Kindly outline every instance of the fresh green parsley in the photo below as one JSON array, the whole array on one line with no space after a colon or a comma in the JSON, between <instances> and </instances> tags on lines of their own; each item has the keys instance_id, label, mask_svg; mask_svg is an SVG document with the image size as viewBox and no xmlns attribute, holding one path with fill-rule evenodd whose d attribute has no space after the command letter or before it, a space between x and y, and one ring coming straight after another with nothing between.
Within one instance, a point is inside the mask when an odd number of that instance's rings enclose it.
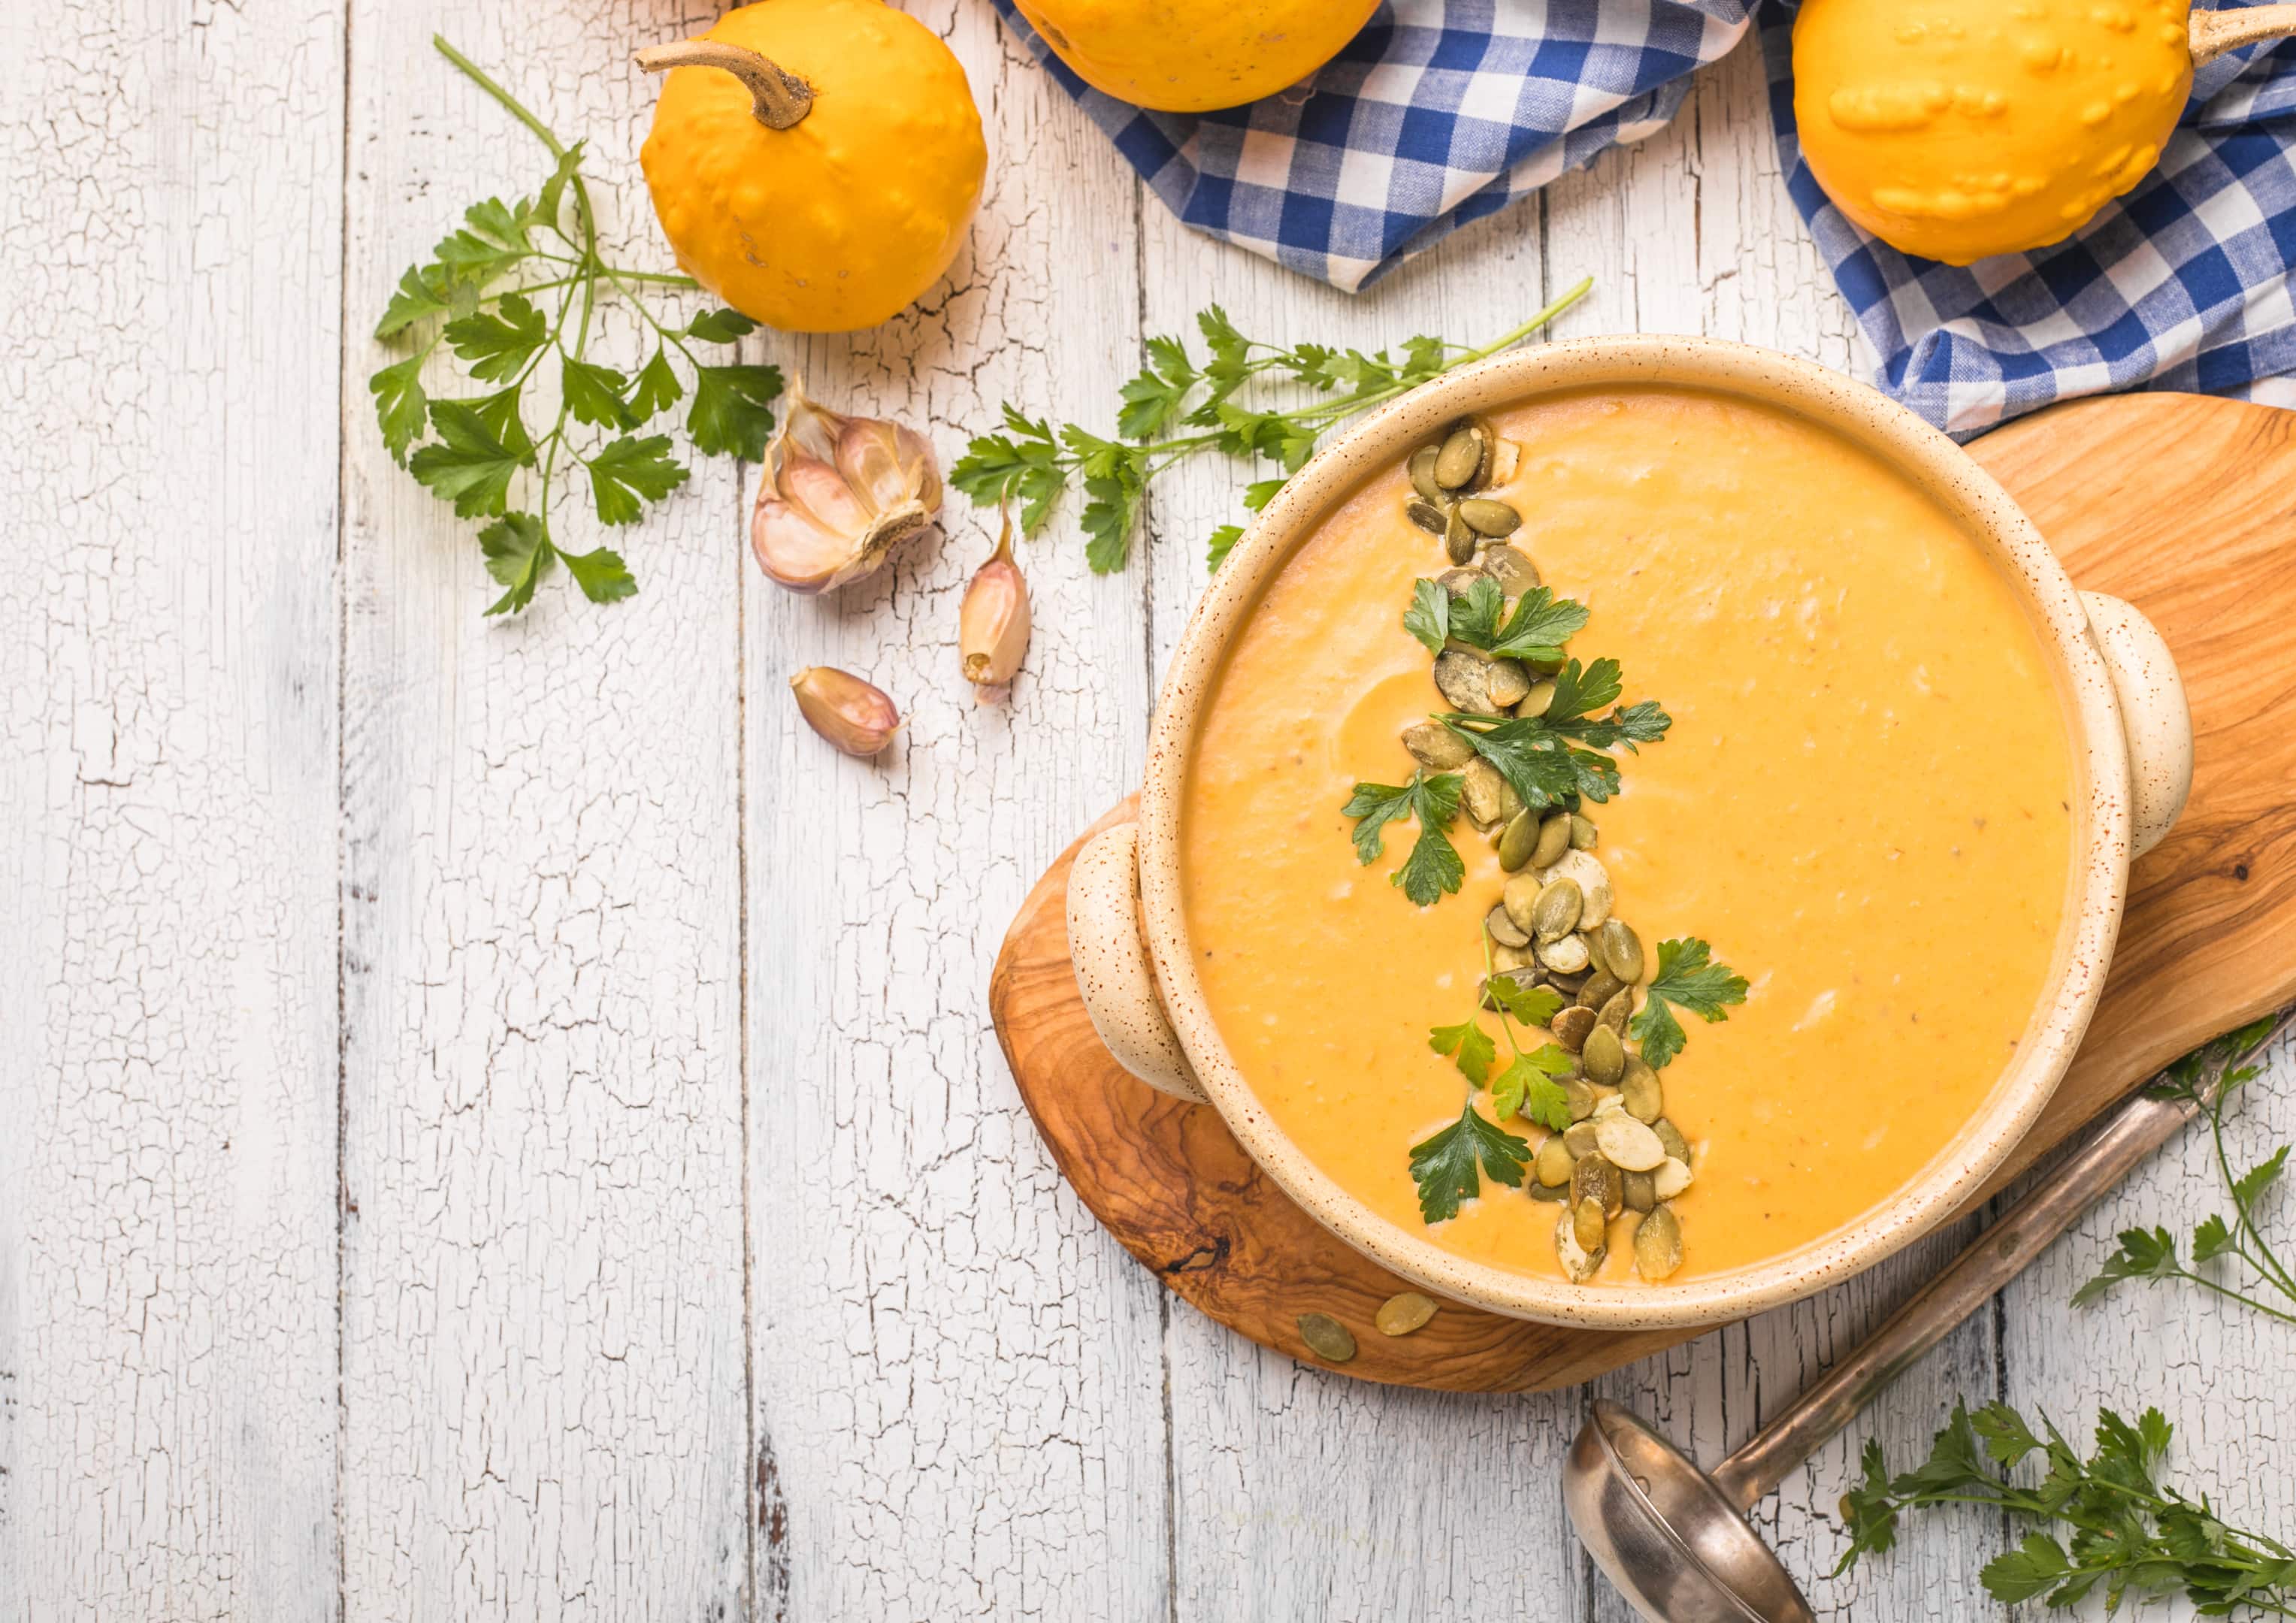
<instances>
[{"instance_id":1,"label":"fresh green parsley","mask_svg":"<svg viewBox=\"0 0 2296 1623\"><path fill-rule=\"evenodd\" d=\"M1253 482L1244 505L1258 512L1307 460L1329 428L1461 365L1507 348L1548 324L1589 292L1589 277L1501 338L1476 348L1422 336L1371 355L1307 342L1284 348L1246 338L1217 304L1196 318L1207 353L1201 364L1178 338L1159 335L1146 340L1147 365L1119 389L1116 439L1103 438L1078 425L1030 418L1007 403L1001 431L976 436L950 471L948 483L982 505L1017 501L1025 533L1038 533L1066 491L1081 482L1086 500L1079 517L1090 568L1103 573L1121 570L1128 561L1146 491L1155 477L1183 460L1210 450L1273 463L1283 476ZM1246 398L1269 384L1308 391L1305 401L1271 404ZM1240 527L1224 526L1211 537L1210 562L1217 569L1241 535Z\"/></svg>"},{"instance_id":2,"label":"fresh green parsley","mask_svg":"<svg viewBox=\"0 0 2296 1623\"><path fill-rule=\"evenodd\" d=\"M1672 1009L1680 1007L1713 1024L1727 1020L1726 1006L1743 1004L1750 985L1746 980L1711 960L1709 944L1701 939L1669 939L1659 944L1656 976L1646 989L1646 1002L1630 1022L1629 1032L1638 1041L1641 1058L1654 1070L1662 1069L1680 1053L1687 1038Z\"/></svg>"},{"instance_id":3,"label":"fresh green parsley","mask_svg":"<svg viewBox=\"0 0 2296 1623\"><path fill-rule=\"evenodd\" d=\"M1521 1187L1530 1151L1529 1143L1488 1120L1478 1111L1471 1094L1456 1122L1411 1147L1409 1167L1418 1192L1423 1221L1430 1225L1456 1217L1462 1201L1480 1196L1479 1161L1481 1173L1508 1187Z\"/></svg>"},{"instance_id":4,"label":"fresh green parsley","mask_svg":"<svg viewBox=\"0 0 2296 1623\"><path fill-rule=\"evenodd\" d=\"M2204 1616L2234 1613L2296 1618L2296 1552L2276 1539L2228 1527L2205 1496L2196 1501L2159 1480L2173 1430L2157 1409L2148 1409L2133 1425L2108 1409L2098 1416L2093 1451L2086 1459L2045 1419L2039 1434L2009 1406L1994 1402L1972 1414L1960 1404L1919 1469L1892 1477L1878 1441L1866 1442L1862 1480L1841 1502L1850 1541L1834 1571L1846 1571L1864 1555L1893 1548L1898 1515L1906 1509L1970 1503L2070 1532L2067 1540L2038 1529L1982 1569L1987 1592L2006 1604L2038 1600L2050 1608L2070 1608L2101 1589L2110 1615L2131 1594L2142 1599L2183 1593ZM2017 1467L2038 1455L2038 1479L2020 1481Z\"/></svg>"},{"instance_id":5,"label":"fresh green parsley","mask_svg":"<svg viewBox=\"0 0 2296 1623\"><path fill-rule=\"evenodd\" d=\"M2262 1073L2258 1065L2234 1063L2253 1054L2288 1024L2286 1016L2268 1016L2178 1061L2151 1093L2156 1098L2189 1101L2199 1105L2210 1124L2215 1164L2231 1204L2232 1217L2211 1213L2194 1226L2190 1265L2181 1258L2177 1238L2167 1226L2129 1228L2119 1235L2119 1248L2073 1296L2073 1305L2086 1307L2102 1299L2125 1280L2183 1281L2284 1322L2296 1325L2296 1275L2267 1238L2258 1220L2260 1205L2285 1179L2292 1150L2286 1144L2245 1172L2235 1175L2225 1134L2225 1111L2234 1094ZM2222 1262L2226 1268L2199 1271ZM2237 1283L2222 1276L2234 1271Z\"/></svg>"},{"instance_id":6,"label":"fresh green parsley","mask_svg":"<svg viewBox=\"0 0 2296 1623\"><path fill-rule=\"evenodd\" d=\"M1459 811L1462 781L1456 773L1429 777L1423 770L1402 786L1357 783L1341 815L1358 819L1353 838L1359 861L1366 866L1381 858L1386 824L1407 816L1416 820L1420 833L1406 863L1390 878L1416 906L1426 906L1461 889L1465 865L1447 834Z\"/></svg>"},{"instance_id":7,"label":"fresh green parsley","mask_svg":"<svg viewBox=\"0 0 2296 1623\"><path fill-rule=\"evenodd\" d=\"M368 380L382 438L391 457L462 518L484 521L478 536L488 572L504 590L488 614L521 611L558 562L589 600L606 603L635 594L638 584L619 553L603 545L578 554L563 548L551 528L557 499L581 477L600 524L629 525L689 479L668 433L639 433L690 393L684 433L701 455L761 458L783 379L775 367L707 358L695 346L728 346L756 330L754 322L727 308L666 322L639 296L644 290L697 291L692 278L607 265L599 250L597 217L582 170L583 143L566 143L460 52L434 36L435 48L538 137L554 164L536 195L510 205L492 197L464 210L463 226L438 242L431 259L404 273L373 333L379 340L412 348ZM652 357L633 376L589 358L598 306L619 294L654 332ZM498 386L472 397L433 398L424 372L443 348L473 382ZM537 407L550 425L538 438L527 424L527 406L554 382L557 406Z\"/></svg>"}]
</instances>

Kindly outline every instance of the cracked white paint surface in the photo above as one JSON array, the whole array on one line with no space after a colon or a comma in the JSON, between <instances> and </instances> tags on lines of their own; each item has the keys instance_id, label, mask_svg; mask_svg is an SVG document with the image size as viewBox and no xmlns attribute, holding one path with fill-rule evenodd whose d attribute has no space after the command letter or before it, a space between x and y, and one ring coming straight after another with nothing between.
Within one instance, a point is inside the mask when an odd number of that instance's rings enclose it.
<instances>
[{"instance_id":1,"label":"cracked white paint surface","mask_svg":"<svg viewBox=\"0 0 2296 1623\"><path fill-rule=\"evenodd\" d=\"M0 259L5 262L0 628L0 1623L86 1619L1382 1619L1533 1613L1624 1623L1567 1537L1554 1475L1584 1395L1459 1398L1367 1388L1255 1349L1175 1304L1092 1223L1038 1143L982 1018L987 973L1005 922L1046 862L1136 779L1151 689L1203 583L1202 538L1236 512L1237 471L1194 466L1156 492L1148 559L1116 580L1090 577L1070 516L1023 552L1037 634L1010 707L975 708L956 674L955 603L992 531L960 498L947 535L834 601L781 595L745 563L742 481L714 466L623 543L644 590L603 612L552 589L522 623L493 624L470 537L382 456L367 413L370 314L466 201L531 188L539 149L428 49L439 28L593 152L629 254L659 263L633 161L652 94L623 64L630 47L705 23L701 0L50 3L0 13ZM750 342L834 404L906 417L951 459L1003 402L1103 428L1144 332L1177 331L1217 299L1251 332L1377 346L1420 331L1488 336L1590 271L1599 291L1560 329L1707 332L1852 365L1854 330L1781 190L1751 52L1707 75L1676 126L1349 300L1179 229L975 0L912 0L968 65L993 154L982 223L948 283L875 335ZM2169 1410L2190 1482L2284 1529L2296 1332L2157 1288L2076 1315L2062 1304L2128 1221L2192 1222L2216 1195L2200 1139L2188 1137L1922 1366L1759 1512L1823 1611L1886 1623L1988 1615L1973 1582L2003 1532L1974 1515L1922 1519L1892 1558L1834 1583L1831 1512L1869 1428L1907 1455L1960 1395L2005 1395L2083 1426L2098 1400ZM1944 1236L1854 1284L1599 1382L1713 1460L1748 1436L1951 1250ZM887 686L910 719L879 763L839 758L797 723L785 677L825 661ZM2233 1131L2243 1147L2296 1135L2296 1061L2284 1050ZM75 65L116 47L129 65L111 96Z\"/></svg>"}]
</instances>

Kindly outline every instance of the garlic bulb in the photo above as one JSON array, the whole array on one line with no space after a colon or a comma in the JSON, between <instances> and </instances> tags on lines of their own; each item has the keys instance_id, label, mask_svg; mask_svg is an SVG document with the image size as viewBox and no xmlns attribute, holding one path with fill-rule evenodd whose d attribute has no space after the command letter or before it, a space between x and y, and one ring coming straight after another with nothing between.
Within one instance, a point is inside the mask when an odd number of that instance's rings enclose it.
<instances>
[{"instance_id":1,"label":"garlic bulb","mask_svg":"<svg viewBox=\"0 0 2296 1623\"><path fill-rule=\"evenodd\" d=\"M1012 526L1009 508L1004 511L1001 534L996 551L973 576L963 599L960 613L960 646L964 676L976 686L976 702L987 702L1018 672L1031 635L1031 613L1025 581L1012 556Z\"/></svg>"},{"instance_id":2,"label":"garlic bulb","mask_svg":"<svg viewBox=\"0 0 2296 1623\"><path fill-rule=\"evenodd\" d=\"M914 431L890 422L845 416L811 402L793 380L785 417L766 453L751 522L752 548L765 573L785 588L808 594L832 590L875 572L895 544L935 521L942 503L941 482L930 445Z\"/></svg>"},{"instance_id":3,"label":"garlic bulb","mask_svg":"<svg viewBox=\"0 0 2296 1623\"><path fill-rule=\"evenodd\" d=\"M881 752L890 742L901 722L898 711L883 691L856 676L833 668L807 668L790 680L803 718L818 734L844 754L866 758Z\"/></svg>"}]
</instances>

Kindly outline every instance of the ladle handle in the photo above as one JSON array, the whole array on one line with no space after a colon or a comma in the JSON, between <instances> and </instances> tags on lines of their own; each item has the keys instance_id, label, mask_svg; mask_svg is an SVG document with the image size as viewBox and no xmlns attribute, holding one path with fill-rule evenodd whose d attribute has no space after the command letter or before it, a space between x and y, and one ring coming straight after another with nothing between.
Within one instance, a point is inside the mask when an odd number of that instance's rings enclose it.
<instances>
[{"instance_id":1,"label":"ladle handle","mask_svg":"<svg viewBox=\"0 0 2296 1623\"><path fill-rule=\"evenodd\" d=\"M2139 1094L2121 1105L2101 1131L2043 1178L2009 1213L1980 1235L1941 1274L1906 1303L1858 1348L1799 1397L1789 1408L1711 1473L1714 1481L1741 1510L1749 1509L1848 1424L1877 1393L1997 1293L2078 1220L2093 1203L2196 1116L2202 1107L2194 1098L2163 1099ZM2244 1051L2252 1054L2296 1023L2296 1009L2283 1012L2265 1035ZM2241 1056L2226 1056L2218 1067L2216 1080Z\"/></svg>"},{"instance_id":2,"label":"ladle handle","mask_svg":"<svg viewBox=\"0 0 2296 1623\"><path fill-rule=\"evenodd\" d=\"M2195 69L2233 50L2259 41L2296 36L2296 4L2270 4L2220 10L2192 12L2189 20L2190 53Z\"/></svg>"}]
</instances>

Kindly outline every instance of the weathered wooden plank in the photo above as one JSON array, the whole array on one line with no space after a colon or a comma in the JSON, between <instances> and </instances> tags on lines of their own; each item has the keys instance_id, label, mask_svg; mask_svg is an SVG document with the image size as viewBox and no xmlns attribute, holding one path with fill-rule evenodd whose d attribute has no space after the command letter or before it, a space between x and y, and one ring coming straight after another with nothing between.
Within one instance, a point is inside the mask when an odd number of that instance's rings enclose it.
<instances>
[{"instance_id":1,"label":"weathered wooden plank","mask_svg":"<svg viewBox=\"0 0 2296 1623\"><path fill-rule=\"evenodd\" d=\"M1070 509L1021 556L1035 606L1035 638L1009 707L976 707L958 671L956 607L995 527L957 496L943 538L921 543L880 576L832 599L792 599L744 569L755 1344L761 1514L755 1572L758 1618L1165 1618L1167 1532L1160 1291L1069 1193L1029 1124L983 1015L988 971L1004 928L1042 867L1137 778L1147 696L1140 582L1089 577ZM911 6L964 60L988 127L991 178L980 224L947 283L881 332L776 347L824 402L904 419L932 438L946 465L1009 398L1032 414L1065 415L1111 394L1115 367L1137 344L1136 186L1107 144L980 4L936 0ZM840 758L798 721L785 680L815 662L849 668L888 688L909 718L900 741L875 764Z\"/></svg>"},{"instance_id":2,"label":"weathered wooden plank","mask_svg":"<svg viewBox=\"0 0 2296 1623\"><path fill-rule=\"evenodd\" d=\"M11 407L0 423L0 546L11 561L0 586L0 1617L24 1619L226 1617L299 1622L335 1612L335 865L337 274L340 201L341 5L234 8L178 0L10 8L0 19L1 375Z\"/></svg>"},{"instance_id":3,"label":"weathered wooden plank","mask_svg":"<svg viewBox=\"0 0 2296 1623\"><path fill-rule=\"evenodd\" d=\"M549 168L542 147L430 50L439 28L570 138L586 135L623 262L666 267L635 163L653 90L627 62L632 47L681 30L676 15L599 4L528 9L432 3L362 11L351 53L345 765L344 1574L348 1617L702 1619L739 1613L748 1546L740 1013L738 474L709 462L640 529L615 537L642 582L639 596L601 609L554 582L522 620L482 621L490 594L470 530L390 464L373 430L361 380L383 356L364 335L396 276L480 197L529 195ZM610 313L601 359L627 366L644 357L631 320ZM578 497L559 510L569 539L597 533Z\"/></svg>"}]
</instances>

